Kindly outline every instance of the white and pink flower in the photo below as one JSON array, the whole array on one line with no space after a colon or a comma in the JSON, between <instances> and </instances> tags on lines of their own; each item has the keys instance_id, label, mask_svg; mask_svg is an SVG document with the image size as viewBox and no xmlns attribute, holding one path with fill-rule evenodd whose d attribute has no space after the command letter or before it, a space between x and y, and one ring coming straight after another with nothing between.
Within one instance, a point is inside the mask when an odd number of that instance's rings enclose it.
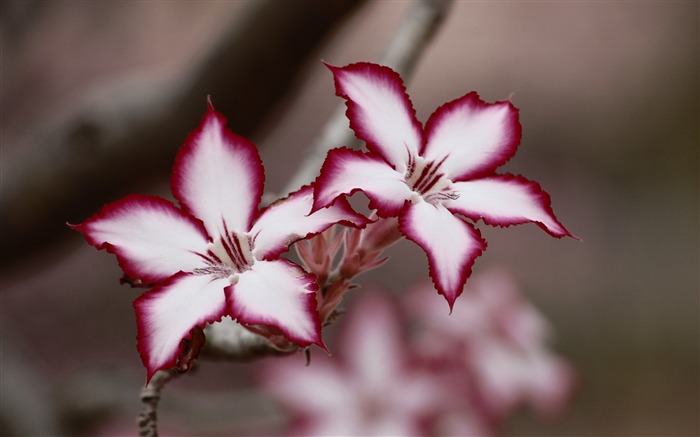
<instances>
[{"instance_id":1,"label":"white and pink flower","mask_svg":"<svg viewBox=\"0 0 700 437\"><path fill-rule=\"evenodd\" d=\"M337 223L364 226L368 220L353 211L347 203L337 203L332 207L310 215L314 187L308 186L261 210L257 209L263 195L264 169L255 145L226 128L226 119L209 103L208 110L197 129L190 134L178 154L171 179L172 192L180 207L158 196L132 195L107 205L91 218L73 228L83 233L90 244L115 254L126 276L154 286L135 301L138 329L138 347L150 379L157 370L173 367L176 363L182 341L189 338L191 330L230 316L245 325L264 325L278 330L289 340L301 346L316 344L323 347L315 293L318 287L316 278L280 256L295 241L320 232Z\"/></svg>"},{"instance_id":2,"label":"white and pink flower","mask_svg":"<svg viewBox=\"0 0 700 437\"><path fill-rule=\"evenodd\" d=\"M526 299L508 273L501 269L490 269L477 275L470 281L449 318L427 282L410 290L397 301L378 290L367 290L356 297L343 318L333 357L315 355L308 366L296 357L276 359L260 367L264 389L292 415L287 435L375 435L488 436L497 435L509 418L520 408L529 407L540 418L551 419L569 407L576 380L572 366L551 349L551 332L544 318Z\"/></svg>"},{"instance_id":3,"label":"white and pink flower","mask_svg":"<svg viewBox=\"0 0 700 437\"><path fill-rule=\"evenodd\" d=\"M341 68L328 65L334 75L337 94L347 100L347 116L357 137L366 142L369 153L343 148L330 150L316 183L313 212L334 204L339 197L361 190L368 198L380 217L398 217L400 231L424 250L428 257L431 277L437 289L447 300L451 308L461 292L475 260L486 247L486 242L472 223L481 219L487 224L502 226L533 222L555 237L572 236L556 219L550 206L550 198L537 183L513 174L496 174L495 170L514 155L521 138L518 110L508 101L485 103L473 92L443 105L432 114L424 127L419 122L400 76L390 68L368 63L356 63Z\"/></svg>"},{"instance_id":4,"label":"white and pink flower","mask_svg":"<svg viewBox=\"0 0 700 437\"><path fill-rule=\"evenodd\" d=\"M358 296L347 316L340 320L343 324L338 346L333 357L314 355L308 367L297 357L275 359L262 366L264 384L267 391L293 414L295 424L288 430L290 435L365 436L398 436L429 435L429 429L444 409L443 401L449 394L445 393L440 374L418 362L407 344L397 309L384 294L371 292Z\"/></svg>"},{"instance_id":5,"label":"white and pink flower","mask_svg":"<svg viewBox=\"0 0 700 437\"><path fill-rule=\"evenodd\" d=\"M447 318L443 307L436 302L426 286L416 287L402 303L416 326L418 348L426 359L453 362L453 367L468 369L464 374L471 378L471 391L479 401L479 411L493 421L501 421L519 407L528 406L541 417L548 418L561 413L568 404L576 384L575 372L570 364L551 350L552 330L542 315L523 295L521 290L507 270L499 268L490 268L473 277L465 289L464 293L454 307L451 316Z\"/></svg>"}]
</instances>

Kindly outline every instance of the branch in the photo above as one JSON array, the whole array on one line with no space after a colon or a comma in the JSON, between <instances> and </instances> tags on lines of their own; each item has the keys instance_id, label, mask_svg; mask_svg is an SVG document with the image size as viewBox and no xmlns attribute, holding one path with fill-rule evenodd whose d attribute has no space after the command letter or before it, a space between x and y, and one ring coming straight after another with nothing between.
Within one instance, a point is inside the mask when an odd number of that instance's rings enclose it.
<instances>
[{"instance_id":1,"label":"branch","mask_svg":"<svg viewBox=\"0 0 700 437\"><path fill-rule=\"evenodd\" d=\"M140 399L143 405L140 413L137 419L137 423L139 427L139 435L142 437L158 437L157 424L157 409L161 396L161 392L167 382L180 374L174 369L165 371L162 370L155 373L148 384L142 390L140 394Z\"/></svg>"},{"instance_id":2,"label":"branch","mask_svg":"<svg viewBox=\"0 0 700 437\"><path fill-rule=\"evenodd\" d=\"M415 70L417 62L427 46L434 36L447 15L452 4L452 0L419 0L401 25L388 44L382 57L380 63L391 67L399 73L407 82Z\"/></svg>"},{"instance_id":3,"label":"branch","mask_svg":"<svg viewBox=\"0 0 700 437\"><path fill-rule=\"evenodd\" d=\"M453 0L419 0L413 7L390 40L379 63L391 67L396 71L407 81L412 75L418 60L444 20ZM283 196L314 180L325 159L327 153L332 147L356 145L354 134L349 128L345 113L346 109L345 104L341 104L334 113L323 129L322 133L314 143L311 152L287 185L281 194Z\"/></svg>"},{"instance_id":4,"label":"branch","mask_svg":"<svg viewBox=\"0 0 700 437\"><path fill-rule=\"evenodd\" d=\"M8 314L3 313L3 326L0 332L0 338L2 362L0 369L0 415L2 432L12 435L59 435L60 431L55 403L52 398L48 382L36 364L41 362L41 356L32 356L23 346L23 339L10 327L18 326L8 319Z\"/></svg>"},{"instance_id":5,"label":"branch","mask_svg":"<svg viewBox=\"0 0 700 437\"><path fill-rule=\"evenodd\" d=\"M167 180L176 151L191 126L196 126L206 106L206 96L211 94L218 109L234 120L237 134L248 136L258 127L272 108L283 100L294 84L293 78L301 72L309 56L327 33L362 3L354 0L301 0L289 1L263 0L249 3L230 25L228 32L210 52L203 62L166 82L161 75L124 77L110 86L101 83L99 90L86 91L82 99L73 99L52 115L54 119L35 120L31 131L18 138L8 138L3 130L2 143L16 143L10 152L3 151L1 175L2 181L0 240L3 244L0 262L16 262L36 249L48 246L52 238L68 234L63 223L81 221L102 206L107 199L122 196L150 182Z\"/></svg>"}]
</instances>

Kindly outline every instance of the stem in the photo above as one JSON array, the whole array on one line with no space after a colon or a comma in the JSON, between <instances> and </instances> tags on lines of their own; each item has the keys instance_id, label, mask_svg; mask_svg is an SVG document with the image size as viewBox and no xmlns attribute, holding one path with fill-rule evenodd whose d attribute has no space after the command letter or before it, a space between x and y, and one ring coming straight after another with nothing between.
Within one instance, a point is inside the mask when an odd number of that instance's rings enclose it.
<instances>
[{"instance_id":1,"label":"stem","mask_svg":"<svg viewBox=\"0 0 700 437\"><path fill-rule=\"evenodd\" d=\"M162 370L155 373L148 384L142 390L140 394L140 399L143 405L142 409L138 416L137 421L139 429L139 435L142 437L158 437L157 424L157 409L161 396L161 392L167 382L180 374L174 369Z\"/></svg>"}]
</instances>

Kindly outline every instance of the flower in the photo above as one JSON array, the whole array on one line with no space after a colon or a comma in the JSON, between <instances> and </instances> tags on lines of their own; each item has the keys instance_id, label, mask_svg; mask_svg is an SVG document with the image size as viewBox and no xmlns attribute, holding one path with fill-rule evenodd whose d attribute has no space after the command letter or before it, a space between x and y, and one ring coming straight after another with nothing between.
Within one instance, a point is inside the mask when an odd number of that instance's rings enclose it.
<instances>
[{"instance_id":1,"label":"flower","mask_svg":"<svg viewBox=\"0 0 700 437\"><path fill-rule=\"evenodd\" d=\"M332 205L337 198L361 190L381 217L398 217L400 230L404 236L418 244L427 254L431 277L437 289L447 300L451 308L463 288L475 259L486 249L486 243L474 225L461 217L501 226L533 222L555 237L572 236L556 219L550 206L550 198L537 183L513 174L496 174L495 170L514 155L521 138L518 110L508 101L486 103L474 92L442 105L429 118L424 128L418 120L400 76L390 68L368 63L358 63L342 67L328 66L334 75L337 94L347 100L347 116L357 137L366 142L369 153L343 148L332 149L328 154L316 182L313 211Z\"/></svg>"},{"instance_id":2,"label":"flower","mask_svg":"<svg viewBox=\"0 0 700 437\"><path fill-rule=\"evenodd\" d=\"M308 215L312 205L313 186L307 186L260 211L258 207L263 194L264 168L254 144L226 129L226 120L209 101L208 109L197 129L191 132L177 156L171 180L172 193L181 207L156 196L131 195L108 205L83 223L72 227L84 234L89 244L115 254L126 275L155 286L134 301L138 327L138 348L150 379L157 370L172 367L176 364L181 342L190 339L192 329L230 316L242 324L270 326L279 330L285 337L301 346L316 344L323 347L320 322L316 309L317 279L288 260L279 257L293 242L324 230L336 223L363 226L368 220L353 211L347 203L336 204L333 208Z\"/></svg>"},{"instance_id":3,"label":"flower","mask_svg":"<svg viewBox=\"0 0 700 437\"><path fill-rule=\"evenodd\" d=\"M456 302L452 316L446 318L439 301L432 298L429 285L421 284L411 289L398 301L374 289L357 295L342 323L334 357L316 356L307 367L297 359L281 359L260 367L265 390L291 413L293 420L288 435L378 435L485 436L496 435L520 407L528 406L541 418L547 419L565 411L570 404L576 381L573 367L550 348L551 332L543 316L530 304L507 272L501 269L489 269L474 277L466 287L463 298Z\"/></svg>"},{"instance_id":4,"label":"flower","mask_svg":"<svg viewBox=\"0 0 700 437\"><path fill-rule=\"evenodd\" d=\"M315 356L308 367L297 359L276 359L261 366L265 390L290 411L295 419L290 435L400 436L430 435L429 430L445 408L444 401L451 392L451 386L442 386L440 374L416 361L413 351L407 345L396 305L382 294L372 290L359 296L345 318L339 338L337 354L333 357Z\"/></svg>"},{"instance_id":5,"label":"flower","mask_svg":"<svg viewBox=\"0 0 700 437\"><path fill-rule=\"evenodd\" d=\"M464 370L460 373L471 375L472 398L480 401L478 411L495 421L501 421L522 405L528 405L540 416L546 418L559 414L568 406L576 384L575 372L570 364L549 348L553 334L549 325L541 314L523 295L521 290L508 271L498 268L491 268L474 277L466 287L463 297L455 304L452 316L447 318L425 286L416 287L402 302L415 326L418 348L427 359L453 362L453 366Z\"/></svg>"}]
</instances>

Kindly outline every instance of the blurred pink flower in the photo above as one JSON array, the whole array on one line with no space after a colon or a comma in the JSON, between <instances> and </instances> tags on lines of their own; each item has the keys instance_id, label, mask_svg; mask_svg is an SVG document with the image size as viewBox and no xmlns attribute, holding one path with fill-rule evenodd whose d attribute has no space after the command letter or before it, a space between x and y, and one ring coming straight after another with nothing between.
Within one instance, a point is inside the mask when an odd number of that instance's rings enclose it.
<instances>
[{"instance_id":1,"label":"blurred pink flower","mask_svg":"<svg viewBox=\"0 0 700 437\"><path fill-rule=\"evenodd\" d=\"M351 305L335 347L338 353L332 357L315 356L308 367L297 358L289 357L263 365L263 379L266 390L292 413L295 420L288 434L297 435L376 435L487 436L496 435L506 420L519 407L528 405L541 417L550 417L568 406L575 380L571 366L548 349L550 332L540 314L521 296L518 288L504 271L494 270L475 276L451 315L446 314L429 285L419 286L397 305L382 294L365 292ZM399 309L406 311L402 318Z\"/></svg>"},{"instance_id":2,"label":"blurred pink flower","mask_svg":"<svg viewBox=\"0 0 700 437\"><path fill-rule=\"evenodd\" d=\"M364 293L351 307L339 338L339 351L331 357L314 356L308 367L296 357L289 357L266 363L263 376L266 390L291 411L296 419L294 427L288 431L290 435L399 436L426 435L446 408L445 402L460 396L458 391L450 395L451 386L444 384L444 377L433 368L418 360L406 343L396 306L392 306L389 300L381 295ZM479 428L475 425L470 428L474 432Z\"/></svg>"},{"instance_id":3,"label":"blurred pink flower","mask_svg":"<svg viewBox=\"0 0 700 437\"><path fill-rule=\"evenodd\" d=\"M450 315L432 297L433 291L427 286L417 288L405 302L409 313L417 324L419 350L429 359L459 361L457 365L468 369L472 381L471 385L481 403L480 410L497 422L521 405L528 405L541 417L549 417L561 412L567 406L575 385L574 371L570 364L549 349L552 333L547 323L541 315L525 298L508 272L502 269L491 269L474 276Z\"/></svg>"}]
</instances>

